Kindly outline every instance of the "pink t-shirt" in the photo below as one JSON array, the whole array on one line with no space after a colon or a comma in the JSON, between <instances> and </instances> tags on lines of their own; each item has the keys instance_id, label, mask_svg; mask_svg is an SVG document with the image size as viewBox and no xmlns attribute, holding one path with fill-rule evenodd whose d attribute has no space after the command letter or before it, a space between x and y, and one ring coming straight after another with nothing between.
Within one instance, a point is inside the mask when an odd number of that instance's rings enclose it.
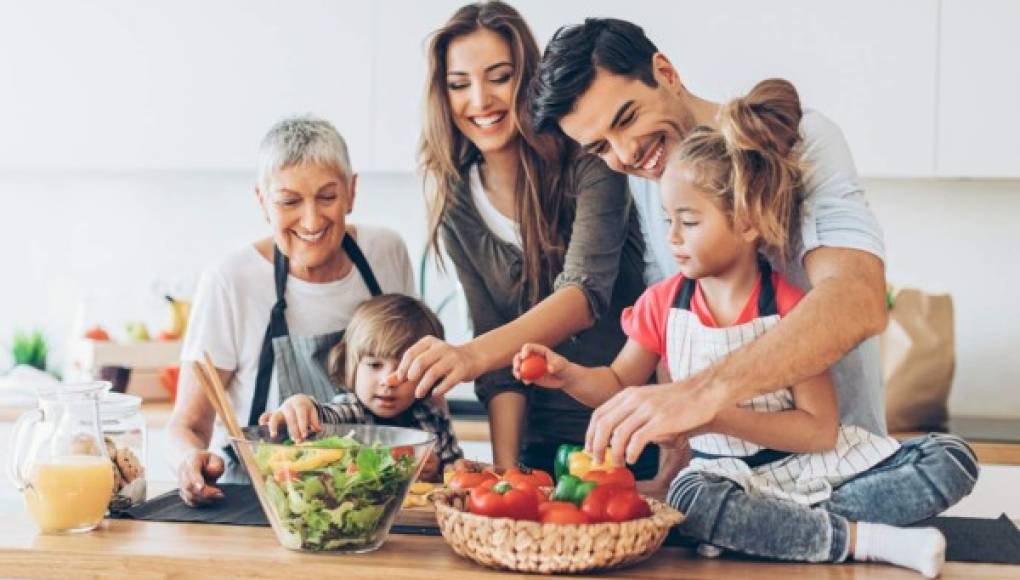
<instances>
[{"instance_id":1,"label":"pink t-shirt","mask_svg":"<svg viewBox=\"0 0 1020 580\"><path fill-rule=\"evenodd\" d=\"M642 294L634 305L625 309L621 316L621 322L624 333L648 350L662 357L666 356L666 329L670 311L685 279L684 275L678 274L651 286ZM790 283L778 273L772 272L772 280L776 296L776 304L780 317L785 316L799 301L805 295L800 289ZM697 285L691 300L691 310L705 326L718 327L709 309L700 285ZM761 282L760 277L734 325L744 324L758 317L758 300L761 290Z\"/></svg>"}]
</instances>

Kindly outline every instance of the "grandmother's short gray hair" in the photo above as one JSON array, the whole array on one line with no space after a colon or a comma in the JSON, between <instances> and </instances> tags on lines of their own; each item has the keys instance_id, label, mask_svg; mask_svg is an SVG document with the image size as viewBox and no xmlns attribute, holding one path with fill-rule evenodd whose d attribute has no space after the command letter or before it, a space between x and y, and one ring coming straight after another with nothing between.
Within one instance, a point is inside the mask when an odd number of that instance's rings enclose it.
<instances>
[{"instance_id":1,"label":"grandmother's short gray hair","mask_svg":"<svg viewBox=\"0 0 1020 580\"><path fill-rule=\"evenodd\" d=\"M258 184L265 191L269 178L273 173L292 166L307 163L312 163L332 168L340 172L349 184L353 176L347 146L343 138L331 123L323 119L309 115L285 118L274 125L264 137L260 146L258 158Z\"/></svg>"}]
</instances>

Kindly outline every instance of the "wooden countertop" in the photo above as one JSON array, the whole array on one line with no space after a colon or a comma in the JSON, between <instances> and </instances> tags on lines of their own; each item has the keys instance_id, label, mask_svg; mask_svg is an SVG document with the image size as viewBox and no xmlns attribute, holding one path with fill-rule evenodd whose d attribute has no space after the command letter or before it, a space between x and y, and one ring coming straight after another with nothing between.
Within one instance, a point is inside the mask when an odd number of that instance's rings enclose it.
<instances>
[{"instance_id":1,"label":"wooden countertop","mask_svg":"<svg viewBox=\"0 0 1020 580\"><path fill-rule=\"evenodd\" d=\"M1020 443L1009 443L1001 441L977 440L968 437L968 441L975 451L980 463L996 465L1020 465ZM488 421L475 419L455 418L453 422L454 431L460 441L479 441L486 442L490 440ZM172 404L168 402L151 402L143 404L142 409L149 429L161 429L168 422L172 409ZM22 408L0 407L0 422L12 422L27 409ZM901 440L924 434L923 433L894 433L893 436Z\"/></svg>"},{"instance_id":2,"label":"wooden countertop","mask_svg":"<svg viewBox=\"0 0 1020 580\"><path fill-rule=\"evenodd\" d=\"M39 535L23 510L0 517L0 577L141 578L241 577L274 579L287 578L378 577L415 580L437 577L507 578L524 576L487 569L456 555L440 537L393 534L379 551L357 555L312 554L290 551L280 546L270 528L260 527L160 523L108 519L97 531L76 535ZM644 563L600 576L636 578L700 578L751 577L775 580L798 578L918 578L916 574L897 568L874 564L819 565L699 559L681 548L664 548ZM1018 567L951 563L945 567L942 578L1000 578L1020 575Z\"/></svg>"}]
</instances>

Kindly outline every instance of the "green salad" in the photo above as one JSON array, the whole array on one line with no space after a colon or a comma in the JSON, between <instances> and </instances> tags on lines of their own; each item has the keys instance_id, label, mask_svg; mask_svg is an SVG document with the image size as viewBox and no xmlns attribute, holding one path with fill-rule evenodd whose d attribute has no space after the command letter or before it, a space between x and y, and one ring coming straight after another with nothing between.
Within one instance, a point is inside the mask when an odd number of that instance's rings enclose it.
<instances>
[{"instance_id":1,"label":"green salad","mask_svg":"<svg viewBox=\"0 0 1020 580\"><path fill-rule=\"evenodd\" d=\"M388 523L399 509L401 500L415 473L416 463L412 448L361 444L352 435L328 437L295 445L289 442L282 445L264 443L257 446L255 460L264 479L267 495L282 525L287 529L289 547L317 550L357 549L360 545L368 546L381 539L379 535L385 533Z\"/></svg>"}]
</instances>

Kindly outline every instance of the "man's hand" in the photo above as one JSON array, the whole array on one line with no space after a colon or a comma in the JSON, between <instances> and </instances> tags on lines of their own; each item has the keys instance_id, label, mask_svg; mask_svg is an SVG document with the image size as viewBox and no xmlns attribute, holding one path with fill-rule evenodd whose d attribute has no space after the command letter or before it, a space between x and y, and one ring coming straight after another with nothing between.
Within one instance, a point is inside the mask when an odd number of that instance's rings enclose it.
<instances>
[{"instance_id":1,"label":"man's hand","mask_svg":"<svg viewBox=\"0 0 1020 580\"><path fill-rule=\"evenodd\" d=\"M671 443L679 441L679 437L694 431L710 422L722 407L724 400L714 401L706 389L688 382L626 388L597 408L594 412L586 434L586 449L596 457L601 457L609 446L613 451L613 460L619 465L636 462L647 443L660 441Z\"/></svg>"}]
</instances>

